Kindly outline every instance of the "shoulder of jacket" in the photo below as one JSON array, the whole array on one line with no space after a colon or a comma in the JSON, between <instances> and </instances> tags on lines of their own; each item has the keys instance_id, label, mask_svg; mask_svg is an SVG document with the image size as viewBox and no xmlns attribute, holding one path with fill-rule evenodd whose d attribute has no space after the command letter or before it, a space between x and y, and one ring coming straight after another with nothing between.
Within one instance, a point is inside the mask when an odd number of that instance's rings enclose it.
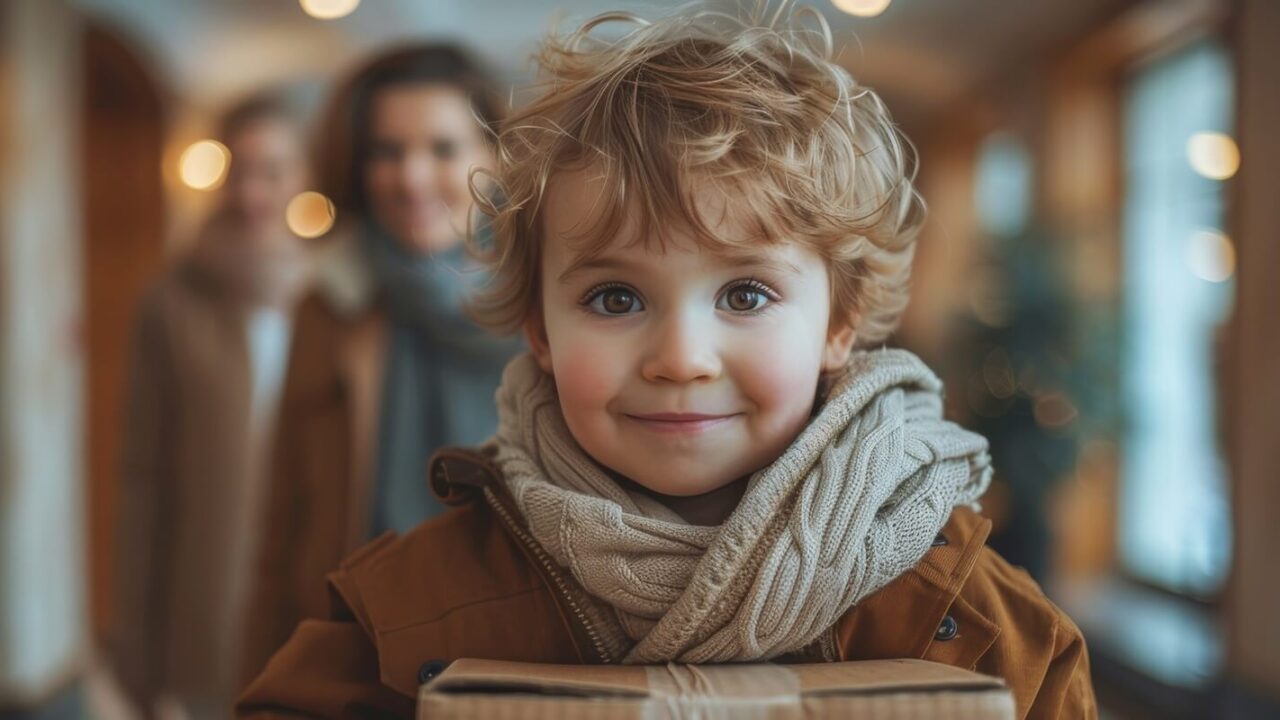
<instances>
[{"instance_id":1,"label":"shoulder of jacket","mask_svg":"<svg viewBox=\"0 0 1280 720\"><path fill-rule=\"evenodd\" d=\"M1002 676L1013 689L1020 715L1038 715L1031 708L1043 707L1075 717L1097 717L1086 712L1094 706L1085 638L1078 627L1066 613L1050 600L1026 571L1011 565L993 550L986 547L958 599L979 612L999 628L994 650L986 654L977 668L980 672Z\"/></svg>"},{"instance_id":2,"label":"shoulder of jacket","mask_svg":"<svg viewBox=\"0 0 1280 720\"><path fill-rule=\"evenodd\" d=\"M330 587L336 594L338 613L344 606L371 635L392 628L435 621L448 615L454 609L535 589L540 581L486 502L473 502L454 508L399 537L388 533L345 559L339 570L329 576Z\"/></svg>"},{"instance_id":3,"label":"shoulder of jacket","mask_svg":"<svg viewBox=\"0 0 1280 720\"><path fill-rule=\"evenodd\" d=\"M1082 639L1082 633L1069 616L1047 597L1037 582L1023 569L1010 564L994 550L984 547L960 593L962 599L1000 625L1005 640L1010 640L1012 635L1018 636L1018 641L1032 643L1038 647L1060 649Z\"/></svg>"}]
</instances>

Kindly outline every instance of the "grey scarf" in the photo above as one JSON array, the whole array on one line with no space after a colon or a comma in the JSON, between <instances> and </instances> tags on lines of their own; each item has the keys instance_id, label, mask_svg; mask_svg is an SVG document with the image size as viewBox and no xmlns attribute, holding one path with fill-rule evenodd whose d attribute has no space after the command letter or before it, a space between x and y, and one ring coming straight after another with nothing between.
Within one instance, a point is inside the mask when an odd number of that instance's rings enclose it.
<instances>
[{"instance_id":1,"label":"grey scarf","mask_svg":"<svg viewBox=\"0 0 1280 720\"><path fill-rule=\"evenodd\" d=\"M390 317L390 340L385 369L379 424L371 528L375 534L388 530L403 532L443 510L426 483L427 460L437 448L452 445L475 445L492 436L498 421L493 397L506 362L521 349L517 341L493 337L472 323L463 310L468 294L487 277L460 246L433 256L412 253L384 233L369 227L363 235L364 249Z\"/></svg>"}]
</instances>

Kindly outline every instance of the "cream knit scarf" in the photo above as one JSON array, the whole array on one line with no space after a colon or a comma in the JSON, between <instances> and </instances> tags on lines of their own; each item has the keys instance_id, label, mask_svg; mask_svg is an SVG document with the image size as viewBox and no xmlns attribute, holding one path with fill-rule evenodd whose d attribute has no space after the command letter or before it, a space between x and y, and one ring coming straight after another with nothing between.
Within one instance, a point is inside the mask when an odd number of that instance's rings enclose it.
<instances>
[{"instance_id":1,"label":"cream knit scarf","mask_svg":"<svg viewBox=\"0 0 1280 720\"><path fill-rule=\"evenodd\" d=\"M624 490L574 441L562 417L553 380L526 354L507 367L498 396L497 462L534 539L598 601L596 630L624 651L626 663L762 661L807 647L851 607L918 563L957 505L976 503L990 481L986 440L941 418L941 382L916 356L898 349L857 353L806 427L777 461L753 474L739 505L721 527L691 526L652 498Z\"/></svg>"}]
</instances>

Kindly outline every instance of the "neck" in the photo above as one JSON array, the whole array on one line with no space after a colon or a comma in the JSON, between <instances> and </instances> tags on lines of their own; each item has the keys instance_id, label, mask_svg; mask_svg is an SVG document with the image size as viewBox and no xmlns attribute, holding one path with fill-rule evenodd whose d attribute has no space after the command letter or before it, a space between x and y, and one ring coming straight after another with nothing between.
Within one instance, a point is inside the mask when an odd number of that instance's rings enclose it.
<instances>
[{"instance_id":1,"label":"neck","mask_svg":"<svg viewBox=\"0 0 1280 720\"><path fill-rule=\"evenodd\" d=\"M748 478L744 477L709 492L697 495L685 496L668 495L655 492L626 478L616 476L617 480L624 488L645 494L661 503L692 525L711 527L721 525L737 507L746 491Z\"/></svg>"}]
</instances>

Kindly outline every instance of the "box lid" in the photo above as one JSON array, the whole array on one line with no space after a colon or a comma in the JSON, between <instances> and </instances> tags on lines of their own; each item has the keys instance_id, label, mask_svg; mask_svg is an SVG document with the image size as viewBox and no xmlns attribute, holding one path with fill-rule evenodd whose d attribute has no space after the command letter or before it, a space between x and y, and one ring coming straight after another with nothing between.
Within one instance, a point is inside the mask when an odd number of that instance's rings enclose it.
<instances>
[{"instance_id":1,"label":"box lid","mask_svg":"<svg viewBox=\"0 0 1280 720\"><path fill-rule=\"evenodd\" d=\"M886 717L1012 718L1013 700L1001 679L930 661L903 659L798 665L748 664L699 666L672 664L656 666L558 665L465 659L456 661L421 690L419 717L433 720L503 714L524 717L563 717L567 713L582 717L683 717L714 710L764 712L762 717L834 717L879 708L876 714Z\"/></svg>"}]
</instances>

